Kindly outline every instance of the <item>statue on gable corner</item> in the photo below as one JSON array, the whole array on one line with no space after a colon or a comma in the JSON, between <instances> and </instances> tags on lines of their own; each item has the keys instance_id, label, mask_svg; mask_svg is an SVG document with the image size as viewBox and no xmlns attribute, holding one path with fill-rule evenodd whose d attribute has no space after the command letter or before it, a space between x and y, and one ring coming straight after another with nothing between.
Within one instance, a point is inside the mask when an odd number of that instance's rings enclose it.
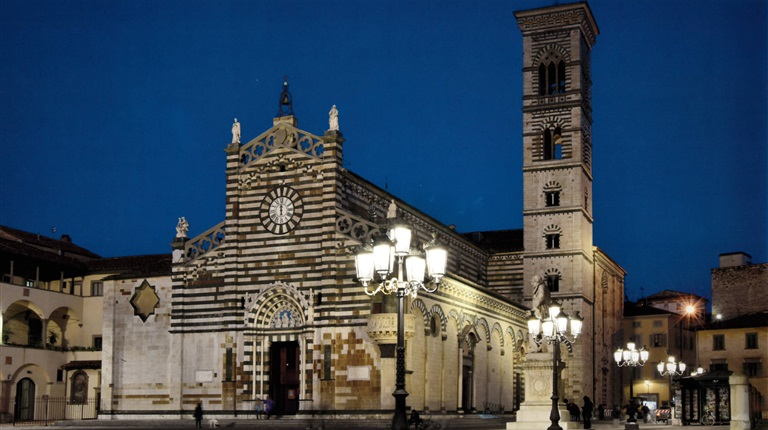
<instances>
[{"instance_id":1,"label":"statue on gable corner","mask_svg":"<svg viewBox=\"0 0 768 430\"><path fill-rule=\"evenodd\" d=\"M237 119L236 117L233 124L232 125L232 143L240 143L241 141L241 131L240 124Z\"/></svg>"},{"instance_id":2,"label":"statue on gable corner","mask_svg":"<svg viewBox=\"0 0 768 430\"><path fill-rule=\"evenodd\" d=\"M338 112L336 105L333 105L329 113L329 130L335 131L339 131Z\"/></svg>"},{"instance_id":3,"label":"statue on gable corner","mask_svg":"<svg viewBox=\"0 0 768 430\"><path fill-rule=\"evenodd\" d=\"M178 223L176 227L177 234L176 237L179 238L187 238L187 234L189 229L189 225L185 218L186 217L181 217L178 219Z\"/></svg>"}]
</instances>

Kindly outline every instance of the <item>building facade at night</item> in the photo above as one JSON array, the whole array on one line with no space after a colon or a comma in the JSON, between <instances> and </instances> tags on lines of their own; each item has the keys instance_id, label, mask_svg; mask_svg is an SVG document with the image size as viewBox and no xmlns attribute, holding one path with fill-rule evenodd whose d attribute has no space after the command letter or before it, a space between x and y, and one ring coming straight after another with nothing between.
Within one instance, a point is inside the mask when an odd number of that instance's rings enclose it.
<instances>
[{"instance_id":1,"label":"building facade at night","mask_svg":"<svg viewBox=\"0 0 768 430\"><path fill-rule=\"evenodd\" d=\"M515 13L523 38L523 225L522 229L460 233L343 167L344 150L356 144L344 140L335 106L329 114L329 129L317 135L299 128L286 81L280 98L279 113L260 135L242 141L239 122L232 124L232 141L226 147L226 208L224 220L191 238L187 219L180 218L172 247L171 268L163 273L128 270L79 275L82 282L97 281L103 290L101 349L100 414L105 417L186 415L200 401L207 413L234 414L253 410L267 396L275 400L278 414L388 415L394 406L396 310L394 296L368 296L356 278L354 250L382 233L382 227L392 215L412 226L416 247L436 237L449 248L447 273L436 291L406 299L406 356L408 406L414 409L459 414L485 410L510 411L520 406L525 379L520 366L528 347L525 338L535 275L545 280L551 293L568 314L584 317L584 330L572 353L564 353L565 398L591 397L595 403L613 404L620 399L619 371L611 360L613 351L621 342L625 270L593 244L591 106L590 52L599 31L587 3L576 3Z\"/></svg>"}]
</instances>

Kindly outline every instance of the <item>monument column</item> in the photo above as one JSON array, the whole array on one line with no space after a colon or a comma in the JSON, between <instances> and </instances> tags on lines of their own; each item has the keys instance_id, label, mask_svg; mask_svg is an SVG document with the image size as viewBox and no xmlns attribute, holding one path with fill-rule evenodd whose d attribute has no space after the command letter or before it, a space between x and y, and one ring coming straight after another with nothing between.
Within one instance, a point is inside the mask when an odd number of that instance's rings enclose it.
<instances>
[{"instance_id":1,"label":"monument column","mask_svg":"<svg viewBox=\"0 0 768 430\"><path fill-rule=\"evenodd\" d=\"M517 413L517 418L516 422L507 423L507 430L539 430L546 429L551 426L550 413L552 409L552 394L554 367L552 352L527 353L521 364L526 379L525 388L525 399ZM558 408L561 418L559 424L563 430L576 429L583 429L582 423L569 421L570 414L565 408L563 402L558 402ZM563 383L561 375L565 363L559 360L557 372L558 393L563 393Z\"/></svg>"}]
</instances>

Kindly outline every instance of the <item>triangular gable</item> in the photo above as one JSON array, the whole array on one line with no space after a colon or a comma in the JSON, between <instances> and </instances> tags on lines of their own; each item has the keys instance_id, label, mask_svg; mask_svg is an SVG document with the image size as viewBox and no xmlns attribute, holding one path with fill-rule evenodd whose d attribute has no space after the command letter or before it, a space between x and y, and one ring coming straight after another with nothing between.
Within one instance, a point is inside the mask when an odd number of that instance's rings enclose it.
<instances>
[{"instance_id":1,"label":"triangular gable","mask_svg":"<svg viewBox=\"0 0 768 430\"><path fill-rule=\"evenodd\" d=\"M292 151L319 159L322 157L324 150L324 143L323 138L299 129L288 123L283 122L279 122L269 129L240 148L240 155L241 161L246 167L262 158L266 155L280 148L286 148Z\"/></svg>"}]
</instances>

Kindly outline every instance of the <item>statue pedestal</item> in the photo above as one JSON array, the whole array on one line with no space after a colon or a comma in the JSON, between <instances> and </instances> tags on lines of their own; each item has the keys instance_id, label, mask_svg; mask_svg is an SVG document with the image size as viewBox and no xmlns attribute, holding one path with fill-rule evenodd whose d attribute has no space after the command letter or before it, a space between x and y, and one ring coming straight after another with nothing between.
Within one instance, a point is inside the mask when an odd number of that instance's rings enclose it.
<instances>
[{"instance_id":1,"label":"statue pedestal","mask_svg":"<svg viewBox=\"0 0 768 430\"><path fill-rule=\"evenodd\" d=\"M523 370L525 377L525 399L516 415L516 421L507 423L507 430L542 430L551 426L550 414L552 409L553 367L553 358L551 353L528 353L522 363ZM557 374L557 382L559 399L557 405L560 416L559 424L564 430L577 429L583 429L583 425L579 422L570 422L570 414L565 408L563 401L563 385L560 372L564 366L561 361Z\"/></svg>"}]
</instances>

